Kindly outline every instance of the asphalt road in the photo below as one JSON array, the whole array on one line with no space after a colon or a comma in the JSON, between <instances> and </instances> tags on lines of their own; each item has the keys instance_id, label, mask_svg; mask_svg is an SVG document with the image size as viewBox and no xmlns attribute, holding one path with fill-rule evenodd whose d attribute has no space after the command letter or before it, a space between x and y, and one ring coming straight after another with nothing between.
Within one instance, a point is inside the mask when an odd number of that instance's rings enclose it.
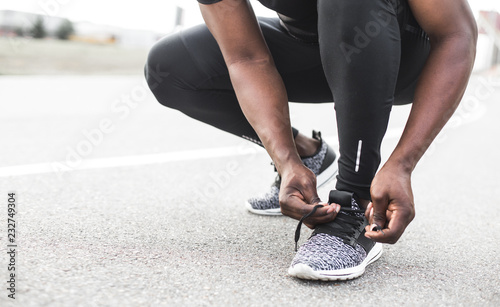
<instances>
[{"instance_id":1,"label":"asphalt road","mask_svg":"<svg viewBox=\"0 0 500 307\"><path fill-rule=\"evenodd\" d=\"M294 254L293 237L296 221L283 217L260 217L246 212L242 203L250 196L264 192L275 177L264 150L159 106L146 92L140 77L0 77L0 143L0 196L2 207L0 246L0 306L183 306L187 305L216 306L401 306L500 306L500 206L500 166L498 162L500 145L500 76L483 74L474 76L461 109L424 158L413 175L417 216L398 244L384 246L385 254L358 279L346 282L308 282L287 276L287 269ZM332 104L292 106L292 121L301 130L320 129L330 142L335 144L335 124ZM8 298L7 207L9 190L16 192L16 301ZM409 107L396 107L383 148L384 158L389 155L403 127ZM331 182L319 192L324 198L335 183ZM305 229L301 240L308 237Z\"/></svg>"}]
</instances>

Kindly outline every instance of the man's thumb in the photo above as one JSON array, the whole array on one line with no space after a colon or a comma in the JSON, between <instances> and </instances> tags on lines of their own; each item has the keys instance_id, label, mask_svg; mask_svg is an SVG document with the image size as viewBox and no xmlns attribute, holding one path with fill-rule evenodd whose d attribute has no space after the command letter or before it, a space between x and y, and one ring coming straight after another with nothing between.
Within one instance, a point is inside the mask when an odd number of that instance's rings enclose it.
<instances>
[{"instance_id":1,"label":"man's thumb","mask_svg":"<svg viewBox=\"0 0 500 307\"><path fill-rule=\"evenodd\" d=\"M304 194L306 200L308 204L317 204L321 202L321 200L319 197L316 189L311 190L313 191L304 191L305 196Z\"/></svg>"},{"instance_id":2,"label":"man's thumb","mask_svg":"<svg viewBox=\"0 0 500 307\"><path fill-rule=\"evenodd\" d=\"M386 211L387 205L386 200L382 199L377 199L379 200L373 200L372 205L373 203L373 206L371 210L370 219L370 230L375 231L382 229L384 229L386 224L387 219L386 216Z\"/></svg>"}]
</instances>

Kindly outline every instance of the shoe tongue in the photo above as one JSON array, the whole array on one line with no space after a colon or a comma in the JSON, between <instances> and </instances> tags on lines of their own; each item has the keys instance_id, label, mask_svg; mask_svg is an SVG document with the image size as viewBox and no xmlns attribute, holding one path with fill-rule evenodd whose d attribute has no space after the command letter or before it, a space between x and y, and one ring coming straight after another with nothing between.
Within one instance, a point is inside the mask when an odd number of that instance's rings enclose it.
<instances>
[{"instance_id":1,"label":"shoe tongue","mask_svg":"<svg viewBox=\"0 0 500 307\"><path fill-rule=\"evenodd\" d=\"M352 208L352 204L352 200L354 197L354 193L346 192L345 191L331 190L329 196L329 204L331 203L335 203L341 205L341 207L350 208ZM354 209L360 209L358 208L353 208Z\"/></svg>"},{"instance_id":2,"label":"shoe tongue","mask_svg":"<svg viewBox=\"0 0 500 307\"><path fill-rule=\"evenodd\" d=\"M345 235L350 236L348 233L352 230L357 232L357 237L361 233L364 226L360 224L361 230L355 224L359 222L361 217L364 217L364 213L348 210L341 210L337 218L330 222L316 226L313 235L317 234L324 233L339 237L346 238ZM359 210L360 208L356 199L353 193L346 192L344 191L332 190L329 195L329 203L335 203L341 205L342 208L348 209ZM354 244L353 241L347 244Z\"/></svg>"}]
</instances>

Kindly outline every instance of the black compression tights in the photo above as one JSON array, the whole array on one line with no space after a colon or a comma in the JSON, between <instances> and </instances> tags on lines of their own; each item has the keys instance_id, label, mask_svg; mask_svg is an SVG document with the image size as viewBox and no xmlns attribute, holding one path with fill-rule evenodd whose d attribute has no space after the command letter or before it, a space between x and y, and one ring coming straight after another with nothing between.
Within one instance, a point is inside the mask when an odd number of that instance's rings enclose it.
<instances>
[{"instance_id":1,"label":"black compression tights","mask_svg":"<svg viewBox=\"0 0 500 307\"><path fill-rule=\"evenodd\" d=\"M354 192L363 199L370 199L370 185L380 163L380 146L386 130L392 105L411 103L416 83L429 51L429 41L412 16L405 0L318 0L318 16L319 44L304 43L290 36L276 18L259 18L263 34L285 84L290 101L308 103L334 102L338 127L340 151L339 170L337 189ZM242 113L229 78L228 71L217 43L205 25L200 25L162 39L151 50L146 67L146 77L153 93L162 105L176 109L193 118L241 137L259 142L258 137Z\"/></svg>"}]
</instances>

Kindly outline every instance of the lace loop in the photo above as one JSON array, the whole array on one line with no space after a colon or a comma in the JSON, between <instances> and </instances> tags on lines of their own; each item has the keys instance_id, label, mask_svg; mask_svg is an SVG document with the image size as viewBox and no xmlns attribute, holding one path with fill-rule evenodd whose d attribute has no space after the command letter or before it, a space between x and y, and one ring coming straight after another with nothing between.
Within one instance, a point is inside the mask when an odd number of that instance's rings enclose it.
<instances>
[{"instance_id":1,"label":"lace loop","mask_svg":"<svg viewBox=\"0 0 500 307\"><path fill-rule=\"evenodd\" d=\"M323 205L316 205L313 209L312 211L305 215L300 219L295 232L295 250L297 253L298 247L297 249L298 242L300 238L300 234L301 228L302 225L304 220L313 215L317 210L319 208L323 207Z\"/></svg>"}]
</instances>

